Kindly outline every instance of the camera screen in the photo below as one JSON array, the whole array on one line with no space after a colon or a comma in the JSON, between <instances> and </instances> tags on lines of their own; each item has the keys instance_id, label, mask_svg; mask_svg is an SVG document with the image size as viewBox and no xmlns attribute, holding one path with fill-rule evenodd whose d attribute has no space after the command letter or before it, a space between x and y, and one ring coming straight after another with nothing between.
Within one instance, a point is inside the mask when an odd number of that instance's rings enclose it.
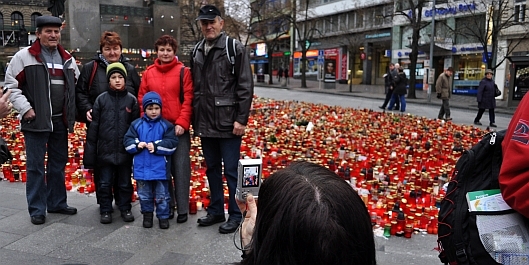
<instances>
[{"instance_id":1,"label":"camera screen","mask_svg":"<svg viewBox=\"0 0 529 265\"><path fill-rule=\"evenodd\" d=\"M245 166L244 169L244 173L243 178L242 187L259 187L259 166L257 165L255 166Z\"/></svg>"}]
</instances>

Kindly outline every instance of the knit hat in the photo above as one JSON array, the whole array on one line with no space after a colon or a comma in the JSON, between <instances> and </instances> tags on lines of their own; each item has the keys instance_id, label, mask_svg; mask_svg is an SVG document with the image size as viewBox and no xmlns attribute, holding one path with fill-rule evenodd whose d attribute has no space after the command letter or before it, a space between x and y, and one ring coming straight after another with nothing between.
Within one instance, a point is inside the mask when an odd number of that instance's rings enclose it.
<instances>
[{"instance_id":1,"label":"knit hat","mask_svg":"<svg viewBox=\"0 0 529 265\"><path fill-rule=\"evenodd\" d=\"M119 73L125 78L127 77L127 73L126 69L122 63L116 62L117 63L112 63L107 66L106 71L107 76L107 80L110 80L110 76L114 73L118 72Z\"/></svg>"},{"instance_id":2,"label":"knit hat","mask_svg":"<svg viewBox=\"0 0 529 265\"><path fill-rule=\"evenodd\" d=\"M156 104L160 106L161 109L162 105L162 101L160 95L157 93L152 91L145 94L142 100L143 108L144 112L148 106L152 104Z\"/></svg>"}]
</instances>

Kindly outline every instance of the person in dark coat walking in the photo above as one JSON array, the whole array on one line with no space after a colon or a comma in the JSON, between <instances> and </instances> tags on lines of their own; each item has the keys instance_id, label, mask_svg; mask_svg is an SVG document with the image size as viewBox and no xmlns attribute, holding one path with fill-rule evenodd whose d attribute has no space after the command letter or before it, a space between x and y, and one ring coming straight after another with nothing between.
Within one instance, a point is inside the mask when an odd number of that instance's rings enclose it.
<instances>
[{"instance_id":1,"label":"person in dark coat walking","mask_svg":"<svg viewBox=\"0 0 529 265\"><path fill-rule=\"evenodd\" d=\"M396 69L396 67L394 63L390 63L388 67L388 72L384 75L385 85L385 89L386 95L385 99L383 103L379 108L381 109L385 109L392 98L392 97L394 90L395 85L394 81L396 77L398 74L398 69ZM396 104L396 108L399 109L400 103L400 102L397 98Z\"/></svg>"},{"instance_id":2,"label":"person in dark coat walking","mask_svg":"<svg viewBox=\"0 0 529 265\"><path fill-rule=\"evenodd\" d=\"M407 93L408 78L407 78L405 73L403 72L403 68L399 66L398 70L398 74L395 78L394 84L395 86L391 100L389 105L388 110L397 109L399 108L394 108L396 104L397 101L400 101L400 112L404 112L406 108L406 103L405 96Z\"/></svg>"},{"instance_id":3,"label":"person in dark coat walking","mask_svg":"<svg viewBox=\"0 0 529 265\"><path fill-rule=\"evenodd\" d=\"M474 125L482 125L480 120L486 108L489 110L489 115L490 127L498 127L495 123L495 114L494 110L496 106L495 93L495 84L492 79L493 75L493 71L491 69L487 69L485 73L485 77L481 80L478 89L477 97L478 107L478 112L476 117L474 120Z\"/></svg>"},{"instance_id":4,"label":"person in dark coat walking","mask_svg":"<svg viewBox=\"0 0 529 265\"><path fill-rule=\"evenodd\" d=\"M278 70L277 74L278 80L279 83L281 80L282 75L283 77L283 68L280 67Z\"/></svg>"}]
</instances>

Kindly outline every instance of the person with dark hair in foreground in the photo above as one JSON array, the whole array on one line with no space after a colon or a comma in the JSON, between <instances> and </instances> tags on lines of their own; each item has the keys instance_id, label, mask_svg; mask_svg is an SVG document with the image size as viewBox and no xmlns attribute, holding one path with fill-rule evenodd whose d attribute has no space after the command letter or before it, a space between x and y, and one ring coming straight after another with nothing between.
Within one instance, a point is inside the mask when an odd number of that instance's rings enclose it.
<instances>
[{"instance_id":1,"label":"person with dark hair in foreground","mask_svg":"<svg viewBox=\"0 0 529 265\"><path fill-rule=\"evenodd\" d=\"M239 264L301 264L306 265L315 264L355 264L376 265L374 236L367 208L356 192L343 180L333 172L319 165L307 162L295 162L290 166L275 173L265 180L259 192L259 212L254 197L249 193L246 202L237 202L244 215L244 219L240 229L243 252L243 260Z\"/></svg>"}]
</instances>

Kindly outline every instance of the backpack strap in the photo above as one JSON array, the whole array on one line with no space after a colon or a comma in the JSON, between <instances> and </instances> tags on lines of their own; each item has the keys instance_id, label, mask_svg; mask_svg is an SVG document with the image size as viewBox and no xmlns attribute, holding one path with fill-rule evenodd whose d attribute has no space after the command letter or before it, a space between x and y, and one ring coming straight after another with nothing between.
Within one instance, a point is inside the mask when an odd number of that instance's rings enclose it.
<instances>
[{"instance_id":1,"label":"backpack strap","mask_svg":"<svg viewBox=\"0 0 529 265\"><path fill-rule=\"evenodd\" d=\"M97 70L98 65L97 61L94 61L91 74L89 81L89 82L87 90L89 92L91 87L93 83L94 78Z\"/></svg>"},{"instance_id":2,"label":"backpack strap","mask_svg":"<svg viewBox=\"0 0 529 265\"><path fill-rule=\"evenodd\" d=\"M235 54L236 56L235 49L235 40L227 36L226 39L226 49L228 60L231 63L232 67L232 74L235 74L234 70L235 60Z\"/></svg>"},{"instance_id":3,"label":"backpack strap","mask_svg":"<svg viewBox=\"0 0 529 265\"><path fill-rule=\"evenodd\" d=\"M183 104L184 100L184 84L185 68L187 67L183 66L182 65L180 72L180 103Z\"/></svg>"}]
</instances>

